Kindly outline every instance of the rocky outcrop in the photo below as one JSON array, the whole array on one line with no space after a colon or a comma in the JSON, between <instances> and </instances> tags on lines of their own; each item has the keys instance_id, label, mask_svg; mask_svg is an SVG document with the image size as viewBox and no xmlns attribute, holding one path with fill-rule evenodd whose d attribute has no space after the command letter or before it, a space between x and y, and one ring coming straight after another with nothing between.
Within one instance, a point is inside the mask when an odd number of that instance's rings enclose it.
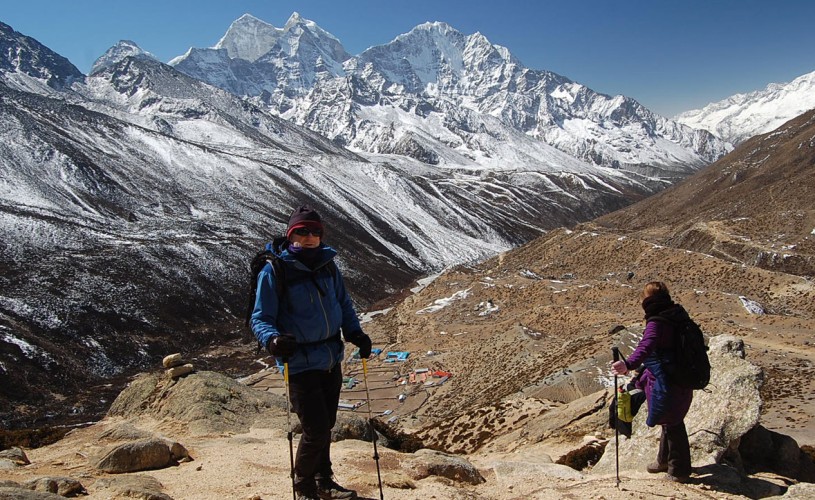
<instances>
[{"instance_id":1,"label":"rocky outcrop","mask_svg":"<svg viewBox=\"0 0 815 500\"><path fill-rule=\"evenodd\" d=\"M88 493L79 480L74 478L57 476L58 477L44 477L31 480L22 485L29 490L40 492L54 493L64 497L71 497Z\"/></svg>"},{"instance_id":2,"label":"rocky outcrop","mask_svg":"<svg viewBox=\"0 0 815 500\"><path fill-rule=\"evenodd\" d=\"M9 449L0 451L0 469L9 469L30 464L29 460L22 448L14 447Z\"/></svg>"},{"instance_id":3,"label":"rocky outcrop","mask_svg":"<svg viewBox=\"0 0 815 500\"><path fill-rule=\"evenodd\" d=\"M174 353L163 358L162 364L166 369L165 373L173 380L191 373L194 371L194 365L190 363L185 363L180 353Z\"/></svg>"},{"instance_id":4,"label":"rocky outcrop","mask_svg":"<svg viewBox=\"0 0 815 500\"><path fill-rule=\"evenodd\" d=\"M804 452L796 441L792 437L769 430L758 424L748 432L740 439L737 449L732 455L743 468L750 472L769 471L802 481L815 482L815 465L809 455Z\"/></svg>"},{"instance_id":5,"label":"rocky outcrop","mask_svg":"<svg viewBox=\"0 0 815 500\"><path fill-rule=\"evenodd\" d=\"M149 416L159 420L170 420L184 423L193 434L202 434L228 432L245 432L260 414L269 409L279 409L278 415L285 416L285 399L281 396L250 388L222 374L206 371L200 371L178 379L169 379L157 374L143 374L137 378L115 399L107 415L127 417Z\"/></svg>"},{"instance_id":6,"label":"rocky outcrop","mask_svg":"<svg viewBox=\"0 0 815 500\"><path fill-rule=\"evenodd\" d=\"M149 500L172 500L172 498L162 492L162 486L160 482L153 477L144 475L125 475L123 476L117 476L101 478L94 483L94 488L99 491L107 495L106 498L133 498Z\"/></svg>"},{"instance_id":7,"label":"rocky outcrop","mask_svg":"<svg viewBox=\"0 0 815 500\"><path fill-rule=\"evenodd\" d=\"M0 487L0 498L4 500L64 500L64 497L53 493L32 491L24 488L12 487Z\"/></svg>"},{"instance_id":8,"label":"rocky outcrop","mask_svg":"<svg viewBox=\"0 0 815 500\"><path fill-rule=\"evenodd\" d=\"M758 424L761 407L759 390L763 382L763 373L758 367L745 360L744 341L734 336L722 335L710 339L711 382L705 391L696 391L690 410L685 420L690 442L693 466L698 468L719 463L727 451L738 449L739 439ZM619 465L621 471L644 471L647 464L653 461L658 447L660 427L648 428L645 424L647 409L644 405L635 417L631 439L620 436L619 449ZM615 471L616 442L612 440L608 445L603 456L591 472L597 474L609 474Z\"/></svg>"},{"instance_id":9,"label":"rocky outcrop","mask_svg":"<svg viewBox=\"0 0 815 500\"><path fill-rule=\"evenodd\" d=\"M476 485L486 481L473 464L463 458L445 453L427 449L420 449L409 459L402 463L403 468L409 477L415 480L420 480L432 476L440 476L455 481Z\"/></svg>"},{"instance_id":10,"label":"rocky outcrop","mask_svg":"<svg viewBox=\"0 0 815 500\"><path fill-rule=\"evenodd\" d=\"M94 467L108 473L122 473L164 468L190 456L187 450L178 443L156 438L151 438L112 446L102 452L100 457L94 461Z\"/></svg>"}]
</instances>

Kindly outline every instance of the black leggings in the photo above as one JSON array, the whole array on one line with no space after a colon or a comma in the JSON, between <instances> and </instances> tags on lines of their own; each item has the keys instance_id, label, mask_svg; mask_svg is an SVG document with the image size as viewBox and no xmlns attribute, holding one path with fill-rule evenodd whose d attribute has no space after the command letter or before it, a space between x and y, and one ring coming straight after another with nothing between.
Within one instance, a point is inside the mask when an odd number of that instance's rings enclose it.
<instances>
[{"instance_id":1,"label":"black leggings","mask_svg":"<svg viewBox=\"0 0 815 500\"><path fill-rule=\"evenodd\" d=\"M657 460L661 464L668 464L668 473L674 476L681 477L689 476L692 473L689 441L684 422L674 425L662 425L662 430Z\"/></svg>"},{"instance_id":2,"label":"black leggings","mask_svg":"<svg viewBox=\"0 0 815 500\"><path fill-rule=\"evenodd\" d=\"M289 383L291 404L299 419L303 430L298 446L295 464L295 473L298 481L313 481L315 477L330 478L333 474L330 456L331 431L336 421L339 399L342 383L342 374L339 362L331 371L315 370L289 375Z\"/></svg>"}]
</instances>

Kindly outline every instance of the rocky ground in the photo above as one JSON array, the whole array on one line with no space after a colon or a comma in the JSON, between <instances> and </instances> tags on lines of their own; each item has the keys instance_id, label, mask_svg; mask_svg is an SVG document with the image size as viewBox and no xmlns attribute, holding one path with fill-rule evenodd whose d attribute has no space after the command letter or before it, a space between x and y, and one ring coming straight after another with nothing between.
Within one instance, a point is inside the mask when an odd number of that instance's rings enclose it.
<instances>
[{"instance_id":1,"label":"rocky ground","mask_svg":"<svg viewBox=\"0 0 815 500\"><path fill-rule=\"evenodd\" d=\"M364 327L382 352L369 363L367 376L358 360L348 359L341 417L332 454L339 480L367 498L380 498L366 417L372 412L384 437L379 446L384 499L652 498L815 498L811 454L815 431L815 212L811 209L814 118L810 112L771 134L751 139L723 160L660 195L572 230L561 229L482 263L448 270L422 289L379 312ZM139 377L115 401L107 418L47 447L14 451L0 461L0 498L23 498L9 488L40 478L33 488L86 489L90 498L288 498L290 493L286 411L282 377L247 346L218 346L194 360L198 371L172 382L159 372ZM606 423L612 346L630 355L643 328L639 291L647 281L662 280L711 339L712 381L707 392L697 392L687 421L695 468L691 484L676 484L642 471L656 449L657 435L642 424L642 413L635 419L633 438L617 441ZM112 473L103 458L137 448L157 451L149 471ZM388 352L410 352L405 361L387 362ZM619 455L620 484L612 458Z\"/></svg>"},{"instance_id":2,"label":"rocky ground","mask_svg":"<svg viewBox=\"0 0 815 500\"><path fill-rule=\"evenodd\" d=\"M737 264L708 255L666 247L589 225L572 231L560 230L517 250L476 265L450 270L416 293L364 325L382 352L368 363L367 377L359 360L348 359L341 415L347 434L333 448L338 478L367 498L380 497L372 445L364 440L368 411L365 381L370 393L371 411L391 439L378 447L385 499L643 498L657 495L687 498L729 498L812 495L805 469L797 461L801 446L813 444L813 385L815 288L809 279ZM51 446L24 450L32 464L0 471L0 479L22 484L35 478L68 476L81 482L91 498L124 498L128 491L153 491L143 498L288 498L290 483L282 377L258 356L255 373L236 382L232 376L209 380L201 370L170 386L160 372L137 379L115 402L107 419L93 426L75 431ZM655 436L641 425L634 439L621 442L621 482L618 487L608 453L616 449L613 432L606 426L611 346L630 354L643 325L637 297L644 281L663 279L710 336L741 341L745 362L759 366L748 390L741 382L716 377L709 393L697 395L698 416L689 416L689 431L695 422L706 427L693 432L692 441L707 435L705 415L750 415L746 423L715 421L719 437L739 427L738 436L710 451L712 445L699 442L693 483L681 486L641 470L656 448ZM98 469L98 457L121 440L121 427L138 429L129 439L161 436L184 447L193 461L144 472L113 474ZM195 361L199 369L253 352L250 345L219 348ZM738 441L760 443L753 448L787 450L787 455L750 462L750 450L739 450ZM407 361L386 362L388 351L409 351ZM417 441L447 454L414 453ZM728 401L723 408L712 408L713 401ZM730 368L721 368L721 377L735 372ZM780 469L767 463L787 463Z\"/></svg>"}]
</instances>

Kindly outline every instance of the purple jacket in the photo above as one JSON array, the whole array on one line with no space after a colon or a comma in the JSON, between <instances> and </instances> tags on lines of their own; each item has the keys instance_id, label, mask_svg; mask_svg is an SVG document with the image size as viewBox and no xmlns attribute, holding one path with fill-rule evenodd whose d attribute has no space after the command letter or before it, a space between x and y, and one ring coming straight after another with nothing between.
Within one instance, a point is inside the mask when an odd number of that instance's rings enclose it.
<instances>
[{"instance_id":1,"label":"purple jacket","mask_svg":"<svg viewBox=\"0 0 815 500\"><path fill-rule=\"evenodd\" d=\"M690 407L693 393L692 389L677 386L669 383L664 368L667 358L673 355L674 341L674 327L671 322L651 317L647 322L642 338L634 351L626 361L626 365L630 370L645 365L644 371L635 385L645 392L648 403L648 417L646 423L650 428L656 425L674 425L682 422ZM688 313L679 305L675 305L669 309L660 312L659 316L669 319L680 319Z\"/></svg>"}]
</instances>

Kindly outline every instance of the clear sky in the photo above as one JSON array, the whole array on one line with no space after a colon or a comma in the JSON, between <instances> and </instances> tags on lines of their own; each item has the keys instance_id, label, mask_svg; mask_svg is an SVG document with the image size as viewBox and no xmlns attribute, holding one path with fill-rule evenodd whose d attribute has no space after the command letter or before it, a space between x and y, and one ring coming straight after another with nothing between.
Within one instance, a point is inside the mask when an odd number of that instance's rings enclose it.
<instances>
[{"instance_id":1,"label":"clear sky","mask_svg":"<svg viewBox=\"0 0 815 500\"><path fill-rule=\"evenodd\" d=\"M492 43L505 46L528 67L556 72L604 94L631 96L655 112L670 117L679 112L700 107L737 93L763 89L768 83L783 83L815 70L815 0L429 0L132 0L5 0L0 8L0 20L23 34L31 36L68 59L86 74L95 60L119 40L130 39L165 62L185 52L190 47L212 47L236 19L246 12L280 28L295 10L337 37L352 55L369 47L386 43L426 21L443 21L465 34L481 31Z\"/></svg>"}]
</instances>

